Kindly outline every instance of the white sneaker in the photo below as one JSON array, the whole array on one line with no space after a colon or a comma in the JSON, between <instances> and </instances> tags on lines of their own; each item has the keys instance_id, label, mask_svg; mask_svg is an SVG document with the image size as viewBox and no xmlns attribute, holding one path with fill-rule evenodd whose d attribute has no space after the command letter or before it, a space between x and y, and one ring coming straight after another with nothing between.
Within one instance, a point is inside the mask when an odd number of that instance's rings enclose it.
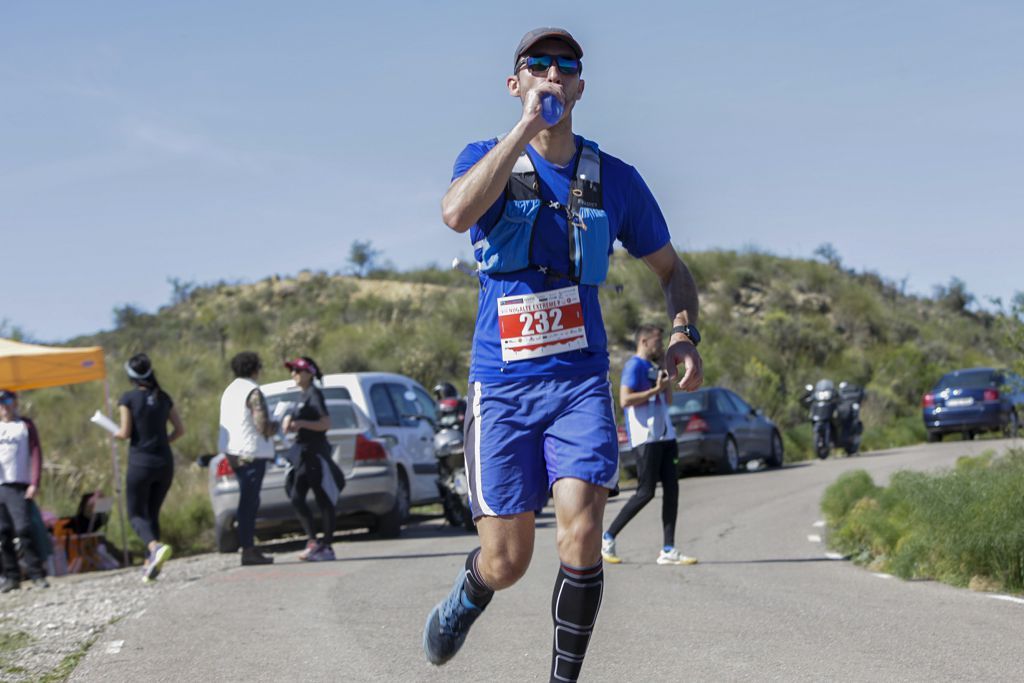
<instances>
[{"instance_id":1,"label":"white sneaker","mask_svg":"<svg viewBox=\"0 0 1024 683\"><path fill-rule=\"evenodd\" d=\"M602 538L602 556L605 561L611 564L617 564L622 562L621 558L616 553L616 546L615 539Z\"/></svg>"},{"instance_id":2,"label":"white sneaker","mask_svg":"<svg viewBox=\"0 0 1024 683\"><path fill-rule=\"evenodd\" d=\"M699 563L697 558L681 555L677 549L673 548L668 551L661 550L656 561L658 565L691 565Z\"/></svg>"}]
</instances>

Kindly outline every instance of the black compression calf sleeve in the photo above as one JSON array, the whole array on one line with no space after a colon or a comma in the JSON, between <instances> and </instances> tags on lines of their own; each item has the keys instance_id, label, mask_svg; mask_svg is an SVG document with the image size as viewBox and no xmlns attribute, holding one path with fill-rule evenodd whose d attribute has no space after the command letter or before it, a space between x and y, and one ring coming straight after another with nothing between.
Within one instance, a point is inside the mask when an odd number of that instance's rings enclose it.
<instances>
[{"instance_id":1,"label":"black compression calf sleeve","mask_svg":"<svg viewBox=\"0 0 1024 683\"><path fill-rule=\"evenodd\" d=\"M483 580L479 572L477 561L481 549L478 547L469 554L466 561L466 577L463 588L467 596L474 605L482 609L490 602L494 592Z\"/></svg>"},{"instance_id":2,"label":"black compression calf sleeve","mask_svg":"<svg viewBox=\"0 0 1024 683\"><path fill-rule=\"evenodd\" d=\"M554 587L552 602L552 613L554 628L551 674L550 681L555 682L576 681L580 673L587 648L599 610L603 591L603 567L600 562L595 566L587 568L576 568L562 563Z\"/></svg>"}]
</instances>

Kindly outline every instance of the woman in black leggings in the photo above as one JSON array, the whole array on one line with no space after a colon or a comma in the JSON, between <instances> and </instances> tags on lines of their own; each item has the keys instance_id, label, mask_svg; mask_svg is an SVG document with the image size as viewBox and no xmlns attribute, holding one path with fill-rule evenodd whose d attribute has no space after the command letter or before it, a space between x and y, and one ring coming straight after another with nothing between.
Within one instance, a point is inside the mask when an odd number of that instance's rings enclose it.
<instances>
[{"instance_id":1,"label":"woman in black leggings","mask_svg":"<svg viewBox=\"0 0 1024 683\"><path fill-rule=\"evenodd\" d=\"M286 432L295 432L300 453L294 472L294 480L289 494L308 539L306 549L298 556L301 561L327 561L336 559L332 546L336 512L334 502L324 489L322 482L332 452L325 432L330 428L330 420L323 395L319 388L313 384L314 380L322 380L322 374L313 359L301 356L285 364L302 393L300 405L290 415L285 417L281 428ZM314 528L314 521L305 498L312 489L320 511L322 528L322 538L317 540Z\"/></svg>"},{"instance_id":2,"label":"woman in black leggings","mask_svg":"<svg viewBox=\"0 0 1024 683\"><path fill-rule=\"evenodd\" d=\"M174 470L172 453L169 444L182 436L186 431L170 396L161 389L148 356L140 353L132 357L124 366L134 389L125 393L119 402L121 428L115 437L130 440L129 459L126 484L128 513L132 527L145 544L147 551L143 576L145 583L154 580L172 553L172 547L160 542L159 512L172 483ZM168 435L167 421L172 423L173 431Z\"/></svg>"}]
</instances>

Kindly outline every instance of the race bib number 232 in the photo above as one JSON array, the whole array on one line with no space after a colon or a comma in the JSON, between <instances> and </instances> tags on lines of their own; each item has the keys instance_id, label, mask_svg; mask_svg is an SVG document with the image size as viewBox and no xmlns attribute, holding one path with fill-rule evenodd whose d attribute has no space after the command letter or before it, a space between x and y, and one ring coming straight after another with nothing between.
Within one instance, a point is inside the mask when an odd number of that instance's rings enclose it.
<instances>
[{"instance_id":1,"label":"race bib number 232","mask_svg":"<svg viewBox=\"0 0 1024 683\"><path fill-rule=\"evenodd\" d=\"M503 297L497 299L500 341L502 349L502 359L506 362L547 356L588 347L578 286L544 292Z\"/></svg>"}]
</instances>

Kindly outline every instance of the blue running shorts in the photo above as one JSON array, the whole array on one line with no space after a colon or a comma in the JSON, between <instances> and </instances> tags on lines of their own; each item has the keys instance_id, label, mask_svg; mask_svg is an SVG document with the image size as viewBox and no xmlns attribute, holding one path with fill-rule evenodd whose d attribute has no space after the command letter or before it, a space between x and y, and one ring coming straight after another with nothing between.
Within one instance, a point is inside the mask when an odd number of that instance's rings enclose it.
<instances>
[{"instance_id":1,"label":"blue running shorts","mask_svg":"<svg viewBox=\"0 0 1024 683\"><path fill-rule=\"evenodd\" d=\"M610 382L606 374L560 379L538 379L512 382L471 384L467 401L471 408L465 424L465 454L473 517L510 515L539 509L545 505L554 482L563 477L571 477L613 490L618 485L618 448Z\"/></svg>"}]
</instances>

